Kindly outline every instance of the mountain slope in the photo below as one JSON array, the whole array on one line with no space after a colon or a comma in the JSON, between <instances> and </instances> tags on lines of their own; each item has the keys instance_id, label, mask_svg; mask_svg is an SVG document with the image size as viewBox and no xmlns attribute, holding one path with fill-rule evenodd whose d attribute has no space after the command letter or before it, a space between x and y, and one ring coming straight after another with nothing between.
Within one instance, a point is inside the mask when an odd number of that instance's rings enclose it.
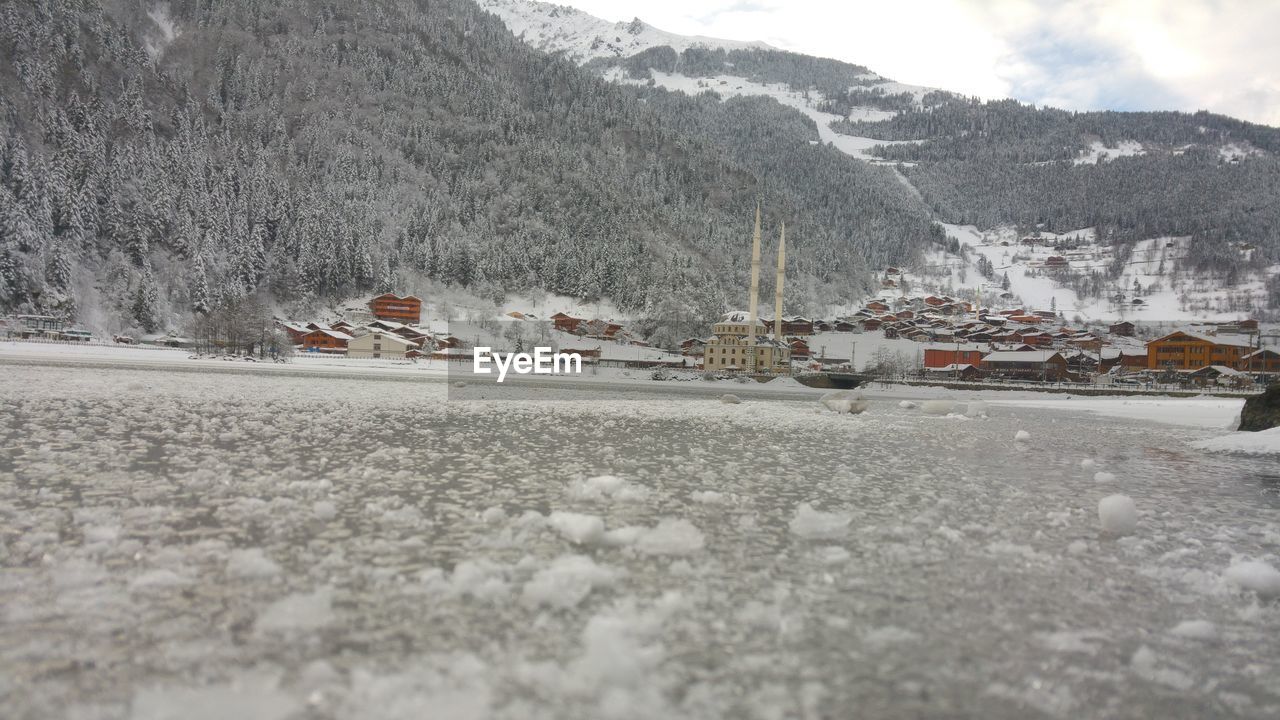
<instances>
[{"instance_id":1,"label":"mountain slope","mask_svg":"<svg viewBox=\"0 0 1280 720\"><path fill-rule=\"evenodd\" d=\"M629 22L611 23L571 7L544 3L530 3L517 0L477 0L482 9L498 16L515 35L533 47L550 52L563 52L569 60L580 63L602 58L628 57L652 47L670 47L678 51L693 48L722 48L726 49L769 48L767 44L760 42L741 42L694 36L684 36L663 31L636 19Z\"/></svg>"},{"instance_id":2,"label":"mountain slope","mask_svg":"<svg viewBox=\"0 0 1280 720\"><path fill-rule=\"evenodd\" d=\"M767 97L814 122L820 141L866 163L895 166L896 178L928 206L934 220L947 226L971 225L993 237L1005 234L1092 232L1119 258L1132 253L1134 245L1170 236L1186 237L1178 257L1166 264L1165 286L1267 286L1255 310L1274 309L1280 296L1280 180L1280 130L1203 112L1079 113L1030 106L1011 100L983 101L937 90L899 85L859 65L768 49L719 46L665 46L655 37L624 52L579 58L586 68L614 82L645 88L656 97L666 90L691 95L710 93L719 98ZM1129 290L1120 283L1131 279L1117 264L1087 278L1060 276L1063 289L1091 308ZM568 26L557 31L545 4L521 0L491 0L504 6L503 15L520 23L535 15L542 19L542 46L552 50L571 48L577 42ZM1240 311L1235 294L1224 290L1219 302L1194 302L1206 312ZM1029 298L1045 296L1037 283L1026 283ZM965 243L947 242L956 251Z\"/></svg>"},{"instance_id":3,"label":"mountain slope","mask_svg":"<svg viewBox=\"0 0 1280 720\"><path fill-rule=\"evenodd\" d=\"M699 109L657 104L517 41L496 18L464 0L419 4L390 0L342 8L319 0L190 2L151 7L62 0L40 7L10 0L0 3L0 46L13 62L0 71L0 310L70 313L101 330L181 328L191 317L257 294L290 308L390 287L412 292L423 277L460 285L490 297L533 287L578 297L605 297L636 314L675 294L689 314L710 319L742 298L752 206L761 199L773 225L786 218L792 231L792 288L797 304L864 291L869 283L868 262L905 261L933 234L925 207L881 170L832 166L844 184L866 188L867 206L811 213L828 179L803 169L831 165L832 151L808 144L815 127L797 127L756 156L727 152L724 126L678 115ZM768 133L773 119L737 120L737 133ZM777 173L787 155L818 158Z\"/></svg>"}]
</instances>

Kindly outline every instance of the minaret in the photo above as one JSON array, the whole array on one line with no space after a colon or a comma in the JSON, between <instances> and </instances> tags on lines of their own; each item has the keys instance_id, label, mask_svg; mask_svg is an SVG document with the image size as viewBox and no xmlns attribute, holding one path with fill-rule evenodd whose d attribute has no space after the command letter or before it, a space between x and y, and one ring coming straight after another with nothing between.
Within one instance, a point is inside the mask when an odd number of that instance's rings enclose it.
<instances>
[{"instance_id":1,"label":"minaret","mask_svg":"<svg viewBox=\"0 0 1280 720\"><path fill-rule=\"evenodd\" d=\"M756 324L758 320L758 293L761 258L761 209L758 201L753 236L751 271L751 282L748 317L747 350L749 360L747 370L754 372L756 368Z\"/></svg>"},{"instance_id":2,"label":"minaret","mask_svg":"<svg viewBox=\"0 0 1280 720\"><path fill-rule=\"evenodd\" d=\"M774 319L774 336L777 341L782 342L782 321L785 254L785 220L781 226L777 260Z\"/></svg>"}]
</instances>

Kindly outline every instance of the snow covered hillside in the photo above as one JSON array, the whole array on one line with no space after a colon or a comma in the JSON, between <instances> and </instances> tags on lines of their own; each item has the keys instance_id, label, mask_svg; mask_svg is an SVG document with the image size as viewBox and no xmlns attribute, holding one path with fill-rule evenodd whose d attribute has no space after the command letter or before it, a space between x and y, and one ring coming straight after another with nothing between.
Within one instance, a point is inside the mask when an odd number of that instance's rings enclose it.
<instances>
[{"instance_id":1,"label":"snow covered hillside","mask_svg":"<svg viewBox=\"0 0 1280 720\"><path fill-rule=\"evenodd\" d=\"M653 47L668 46L679 52L685 49L696 47L735 49L742 48L770 48L766 43L736 41L696 36L685 36L667 32L647 24L637 18L629 22L612 23L571 7L525 0L478 0L482 8L498 16L515 35L536 48L550 52L564 52L567 57L580 64L598 58L626 57Z\"/></svg>"},{"instance_id":2,"label":"snow covered hillside","mask_svg":"<svg viewBox=\"0 0 1280 720\"><path fill-rule=\"evenodd\" d=\"M1217 273L1186 267L1188 237L1164 237L1141 240L1128 249L1099 244L1093 227L1065 233L1041 232L1033 236L1021 236L1007 225L984 233L973 226L943 224L949 238L958 242L961 255L937 247L929 251L921 265L907 270L892 288L881 289L880 295L891 297L902 293L903 280L912 293L931 292L973 299L981 288L982 305L997 308L1024 307L1029 310L1058 310L1067 320L1106 321L1125 319L1140 322L1227 321L1250 317L1267 304L1266 279L1280 275L1280 264L1258 271L1238 269ZM1234 245L1243 267L1255 250L1241 244ZM989 267L990 277L983 274L983 266Z\"/></svg>"},{"instance_id":3,"label":"snow covered hillside","mask_svg":"<svg viewBox=\"0 0 1280 720\"><path fill-rule=\"evenodd\" d=\"M580 64L601 58L626 58L653 48L667 46L678 52L695 47L734 49L772 49L767 44L678 35L657 29L637 19L630 22L611 23L573 8L526 0L480 0L480 6L499 16L511 31L530 45L549 52L562 52ZM896 113L868 105L854 105L845 113L838 114L822 110L828 100L819 92L791 87L784 83L761 83L731 72L707 78L650 69L652 85L693 95L712 90L724 98L739 96L758 96L769 97L810 117L817 125L821 142L831 144L852 157L875 163L883 162L868 152L874 145L895 143L878 139L838 133L829 126L835 120L878 121L893 117ZM877 73L860 73L851 89L887 95L908 94L918 107L922 96L936 89L893 82ZM651 84L649 79L629 77L623 68L614 66L604 70L603 77L615 82L643 85Z\"/></svg>"}]
</instances>

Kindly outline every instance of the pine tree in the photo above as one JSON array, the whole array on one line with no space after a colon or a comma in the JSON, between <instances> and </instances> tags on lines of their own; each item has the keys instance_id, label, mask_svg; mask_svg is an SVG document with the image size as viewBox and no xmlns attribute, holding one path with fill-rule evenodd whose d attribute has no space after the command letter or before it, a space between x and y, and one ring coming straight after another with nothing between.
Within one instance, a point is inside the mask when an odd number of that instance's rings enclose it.
<instances>
[{"instance_id":1,"label":"pine tree","mask_svg":"<svg viewBox=\"0 0 1280 720\"><path fill-rule=\"evenodd\" d=\"M136 288L132 308L134 319L145 332L154 332L158 329L159 323L158 307L159 291L149 262L143 268Z\"/></svg>"}]
</instances>

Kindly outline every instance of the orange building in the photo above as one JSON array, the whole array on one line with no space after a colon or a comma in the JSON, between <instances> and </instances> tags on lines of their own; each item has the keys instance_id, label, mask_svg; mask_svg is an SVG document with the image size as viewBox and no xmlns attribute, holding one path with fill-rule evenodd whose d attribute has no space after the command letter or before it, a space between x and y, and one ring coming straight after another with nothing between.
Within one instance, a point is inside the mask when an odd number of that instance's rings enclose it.
<instances>
[{"instance_id":1,"label":"orange building","mask_svg":"<svg viewBox=\"0 0 1280 720\"><path fill-rule=\"evenodd\" d=\"M1240 364L1236 369L1243 371L1254 373L1280 374L1280 352L1269 348L1256 350L1247 353L1243 356Z\"/></svg>"},{"instance_id":2,"label":"orange building","mask_svg":"<svg viewBox=\"0 0 1280 720\"><path fill-rule=\"evenodd\" d=\"M345 353L348 344L353 338L345 333L335 330L322 328L311 331L302 337L303 352Z\"/></svg>"},{"instance_id":3,"label":"orange building","mask_svg":"<svg viewBox=\"0 0 1280 720\"><path fill-rule=\"evenodd\" d=\"M1187 330L1179 330L1146 343L1149 369L1165 369L1192 370L1212 365L1218 365L1234 368L1239 366L1242 358L1253 350L1249 338L1231 335L1220 336Z\"/></svg>"},{"instance_id":4,"label":"orange building","mask_svg":"<svg viewBox=\"0 0 1280 720\"><path fill-rule=\"evenodd\" d=\"M413 295L401 297L389 292L371 299L368 304L371 312L376 318L398 322L405 324L417 325L420 321L422 300Z\"/></svg>"},{"instance_id":5,"label":"orange building","mask_svg":"<svg viewBox=\"0 0 1280 720\"><path fill-rule=\"evenodd\" d=\"M978 367L985 353L981 350L970 349L926 348L924 352L924 368L942 368L954 365L969 365Z\"/></svg>"}]
</instances>

